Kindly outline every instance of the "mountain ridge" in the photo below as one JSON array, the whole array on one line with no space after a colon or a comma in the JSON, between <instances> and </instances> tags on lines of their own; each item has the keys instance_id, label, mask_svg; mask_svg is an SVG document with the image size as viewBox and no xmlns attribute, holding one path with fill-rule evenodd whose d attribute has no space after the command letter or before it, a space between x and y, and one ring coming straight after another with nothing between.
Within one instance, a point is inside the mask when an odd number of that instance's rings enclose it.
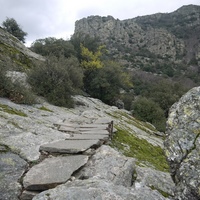
<instances>
[{"instance_id":1,"label":"mountain ridge","mask_svg":"<svg viewBox=\"0 0 200 200\"><path fill-rule=\"evenodd\" d=\"M193 66L194 70L198 71L200 60L200 37L198 36L200 21L200 6L192 5L184 6L171 13L158 13L151 15L135 17L136 18L122 20L116 19L111 16L104 17L98 16L90 16L86 18L83 18L75 22L75 29L73 37L88 35L94 38L99 38L101 43L106 45L108 52L108 56L116 60L129 68L137 68L149 72L160 74L164 74L170 77L174 77L177 75L182 75L191 73L190 66Z\"/></svg>"}]
</instances>

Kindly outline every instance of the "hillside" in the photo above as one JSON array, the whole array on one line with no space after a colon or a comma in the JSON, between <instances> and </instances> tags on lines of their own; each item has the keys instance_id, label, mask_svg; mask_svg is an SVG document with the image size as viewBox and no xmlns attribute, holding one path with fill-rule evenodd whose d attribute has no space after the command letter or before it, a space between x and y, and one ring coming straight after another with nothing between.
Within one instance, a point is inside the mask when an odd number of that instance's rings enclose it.
<instances>
[{"instance_id":1,"label":"hillside","mask_svg":"<svg viewBox=\"0 0 200 200\"><path fill-rule=\"evenodd\" d=\"M55 199L62 200L66 199L73 200L114 199L133 200L137 199L144 200L169 200L181 196L185 200L191 197L195 200L199 198L198 190L199 172L198 158L199 152L199 88L195 88L186 94L170 111L170 117L168 121L167 139L164 144L165 135L155 129L152 124L140 121L133 117L131 112L104 103L98 99L76 95L66 96L73 99L74 107L68 108L61 106L56 106L47 102L44 97L37 96L37 102L23 102L25 89L28 93L27 98L32 94L32 87L27 82L30 70L35 71L42 68L46 73L33 77L39 81L38 87L47 82L45 86L49 86L45 74L56 67L58 74L53 73L54 84L58 83L55 75L71 70L71 66L76 69L77 60L69 59L63 64L66 59L60 61L55 59L52 67L51 62L43 62L47 59L29 50L13 36L0 29L0 42L1 46L0 57L0 142L0 199L17 200L44 200ZM57 100L60 96L65 98L63 90L58 90L53 96ZM192 169L190 176L182 176L182 172L186 173ZM43 92L47 93L49 87L45 87ZM64 68L57 68L60 62ZM175 183L179 184L174 193ZM46 68L42 64L47 63ZM173 160L175 155L177 159Z\"/></svg>"},{"instance_id":2,"label":"hillside","mask_svg":"<svg viewBox=\"0 0 200 200\"><path fill-rule=\"evenodd\" d=\"M200 6L188 5L189 6L184 6L177 10L171 13L159 13L152 15L138 17L131 19L123 20L115 19L111 16L104 17L96 16L90 16L76 21L75 28L74 37L78 36L89 35L90 37L99 38L102 44L105 44L108 51L108 56L114 58L125 66L133 70L140 70L157 74L165 75L179 81L183 79L182 83L186 81L190 88L199 83L200 44L199 30L200 28Z\"/></svg>"}]
</instances>

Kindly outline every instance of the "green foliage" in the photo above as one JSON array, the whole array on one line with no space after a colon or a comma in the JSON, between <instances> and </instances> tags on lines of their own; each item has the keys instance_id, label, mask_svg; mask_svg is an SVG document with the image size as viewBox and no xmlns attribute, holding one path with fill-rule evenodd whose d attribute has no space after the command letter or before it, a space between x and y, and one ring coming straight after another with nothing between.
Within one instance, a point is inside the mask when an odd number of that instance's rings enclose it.
<instances>
[{"instance_id":1,"label":"green foliage","mask_svg":"<svg viewBox=\"0 0 200 200\"><path fill-rule=\"evenodd\" d=\"M81 44L81 57L82 55L81 66L85 69L90 69L88 70L93 69L102 68L103 66L103 64L101 60L102 52L104 48L104 46L99 46L96 52L93 52L91 51L87 48L82 45L84 44Z\"/></svg>"},{"instance_id":2,"label":"green foliage","mask_svg":"<svg viewBox=\"0 0 200 200\"><path fill-rule=\"evenodd\" d=\"M36 93L46 98L49 102L59 106L72 107L73 105L73 101L71 97L71 95L76 94L78 91L82 86L82 71L77 60L73 57L66 59L66 58L62 56L58 58L54 57L49 57L43 65L39 66L30 72L28 80L31 85Z\"/></svg>"},{"instance_id":3,"label":"green foliage","mask_svg":"<svg viewBox=\"0 0 200 200\"><path fill-rule=\"evenodd\" d=\"M7 105L0 104L0 110L3 110L1 111L6 112L10 114L18 115L23 117L27 117L27 115L19 110L15 109L12 108Z\"/></svg>"},{"instance_id":4,"label":"green foliage","mask_svg":"<svg viewBox=\"0 0 200 200\"><path fill-rule=\"evenodd\" d=\"M48 56L52 54L53 55L57 57L58 57L62 54L64 57L68 58L72 56L75 56L76 52L75 53L74 47L70 41L68 41L61 39L57 39L53 37L48 37L50 38L40 39L36 40L31 46L30 49L35 52L43 56Z\"/></svg>"},{"instance_id":5,"label":"green foliage","mask_svg":"<svg viewBox=\"0 0 200 200\"><path fill-rule=\"evenodd\" d=\"M138 118L140 120L149 122L155 126L159 131L165 131L165 123L166 119L164 113L164 111L160 108L159 104L156 103L150 99L147 99L143 97L141 97L136 100L136 101L133 102L132 110L133 108L133 113L134 117Z\"/></svg>"},{"instance_id":6,"label":"green foliage","mask_svg":"<svg viewBox=\"0 0 200 200\"><path fill-rule=\"evenodd\" d=\"M111 146L116 148L122 152L125 156L132 157L136 158L138 161L138 163L143 163L143 164L152 166L156 169L162 171L169 171L169 167L167 163L166 158L162 149L158 146L154 146L143 139L140 139L132 134L128 132L121 129L118 129L117 133L115 133L113 137Z\"/></svg>"},{"instance_id":7,"label":"green foliage","mask_svg":"<svg viewBox=\"0 0 200 200\"><path fill-rule=\"evenodd\" d=\"M81 33L77 35L73 35L73 36L70 41L73 45L76 52L76 55L79 61L81 62L82 58L83 60L81 53L82 52L81 49L81 44L90 51L94 53L95 52L97 51L100 45L100 41L99 38L95 37L93 38L88 35L86 35Z\"/></svg>"},{"instance_id":8,"label":"green foliage","mask_svg":"<svg viewBox=\"0 0 200 200\"><path fill-rule=\"evenodd\" d=\"M5 67L1 66L0 67L0 97L4 97L8 98L12 101L16 103L25 104L32 104L36 103L36 99L35 95L31 92L30 88L28 88L21 84L21 83L16 81L12 81L12 78L7 76L7 70Z\"/></svg>"},{"instance_id":9,"label":"green foliage","mask_svg":"<svg viewBox=\"0 0 200 200\"><path fill-rule=\"evenodd\" d=\"M3 28L8 32L19 39L21 41L24 43L25 41L25 36L27 36L27 33L22 30L18 24L15 19L11 18L7 18L2 24Z\"/></svg>"},{"instance_id":10,"label":"green foliage","mask_svg":"<svg viewBox=\"0 0 200 200\"><path fill-rule=\"evenodd\" d=\"M116 99L119 98L121 89L127 89L132 86L128 74L124 72L121 66L114 62L110 62L106 61L108 62L104 62L104 67L85 71L84 82L85 91L93 97L101 99L104 102L110 104Z\"/></svg>"}]
</instances>

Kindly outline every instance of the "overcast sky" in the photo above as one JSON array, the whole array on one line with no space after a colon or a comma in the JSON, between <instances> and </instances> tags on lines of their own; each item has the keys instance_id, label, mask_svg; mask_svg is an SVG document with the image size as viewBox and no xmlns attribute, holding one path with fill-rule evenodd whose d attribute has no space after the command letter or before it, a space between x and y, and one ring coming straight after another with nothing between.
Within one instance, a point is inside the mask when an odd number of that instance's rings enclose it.
<instances>
[{"instance_id":1,"label":"overcast sky","mask_svg":"<svg viewBox=\"0 0 200 200\"><path fill-rule=\"evenodd\" d=\"M27 32L29 34L26 38L27 45L30 45L34 40L49 37L53 37L67 39L73 34L74 30L75 21L88 16L92 15L96 15L105 16L110 15L121 20L161 12L161 13L172 12L184 5L194 4L195 5L200 5L200 0L0 0L0 25L7 17L14 18L21 27L23 31Z\"/></svg>"}]
</instances>

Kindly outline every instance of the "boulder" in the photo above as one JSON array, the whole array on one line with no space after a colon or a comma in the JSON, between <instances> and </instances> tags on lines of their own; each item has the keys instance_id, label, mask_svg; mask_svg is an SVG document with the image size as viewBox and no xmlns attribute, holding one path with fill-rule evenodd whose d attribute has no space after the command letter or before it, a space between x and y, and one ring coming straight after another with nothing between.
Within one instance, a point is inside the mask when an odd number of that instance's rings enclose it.
<instances>
[{"instance_id":1,"label":"boulder","mask_svg":"<svg viewBox=\"0 0 200 200\"><path fill-rule=\"evenodd\" d=\"M0 199L4 200L8 199L9 200L18 200L18 196L20 195L22 187L18 181L25 171L25 170L27 163L17 155L9 152L3 152L5 153L0 153Z\"/></svg>"},{"instance_id":2,"label":"boulder","mask_svg":"<svg viewBox=\"0 0 200 200\"><path fill-rule=\"evenodd\" d=\"M173 197L174 195L174 189L175 185L170 175L170 173L166 172L162 172L154 169L145 167L141 167L137 166L136 169L136 179L134 183L134 187L138 189L139 188L148 187L154 190L156 190L165 196L169 196Z\"/></svg>"},{"instance_id":3,"label":"boulder","mask_svg":"<svg viewBox=\"0 0 200 200\"><path fill-rule=\"evenodd\" d=\"M23 180L23 184L26 190L39 191L47 190L56 186L59 184L64 183L68 180L75 171L87 163L88 159L88 156L82 155L77 155L75 156L56 157L48 158L46 159L37 165L34 166L28 171Z\"/></svg>"},{"instance_id":4,"label":"boulder","mask_svg":"<svg viewBox=\"0 0 200 200\"><path fill-rule=\"evenodd\" d=\"M167 135L166 139L164 143L165 147L165 152L170 165L171 174L176 185L175 194L175 199L188 200L195 200L200 199L200 158L199 160L200 152L200 86L192 89L187 93L176 103L171 107L167 123L167 129L166 133Z\"/></svg>"},{"instance_id":5,"label":"boulder","mask_svg":"<svg viewBox=\"0 0 200 200\"><path fill-rule=\"evenodd\" d=\"M107 182L105 179L101 179L93 178L92 179L82 180L76 180L59 186L54 189L48 190L41 193L33 198L33 200L50 200L48 199L64 200L68 199L69 200L92 200L96 199L103 200L154 200L168 200L165 198L156 191L153 191L148 188L144 188L137 190L132 189L134 188L127 188L121 185L116 185L111 182Z\"/></svg>"},{"instance_id":6,"label":"boulder","mask_svg":"<svg viewBox=\"0 0 200 200\"><path fill-rule=\"evenodd\" d=\"M132 180L134 173L135 160L133 158L129 158L122 155L109 146L103 145L96 152L89 161L87 165L88 166L83 169L82 176L85 178L99 177L108 181L110 181L117 185L121 185L129 187L132 185Z\"/></svg>"}]
</instances>

